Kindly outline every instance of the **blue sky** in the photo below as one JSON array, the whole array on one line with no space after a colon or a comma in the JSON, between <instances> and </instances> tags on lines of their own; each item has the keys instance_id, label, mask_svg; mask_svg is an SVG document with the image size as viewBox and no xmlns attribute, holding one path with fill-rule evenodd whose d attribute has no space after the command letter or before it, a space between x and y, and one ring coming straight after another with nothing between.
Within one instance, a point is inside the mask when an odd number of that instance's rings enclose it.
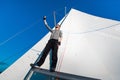
<instances>
[{"instance_id":1,"label":"blue sky","mask_svg":"<svg viewBox=\"0 0 120 80\"><path fill-rule=\"evenodd\" d=\"M56 11L56 16L57 22L62 19L62 18L64 15L64 8L66 5L67 9L67 13L72 8L88 13L94 15L102 17L111 19L118 20L120 21L120 1L118 0L2 0L0 2L0 43L0 71L2 71L4 70L16 60L21 56L28 50L44 36L48 31L45 27L42 19L44 15L46 15L48 20L49 25L52 27L54 26L53 17L53 11Z\"/></svg>"}]
</instances>

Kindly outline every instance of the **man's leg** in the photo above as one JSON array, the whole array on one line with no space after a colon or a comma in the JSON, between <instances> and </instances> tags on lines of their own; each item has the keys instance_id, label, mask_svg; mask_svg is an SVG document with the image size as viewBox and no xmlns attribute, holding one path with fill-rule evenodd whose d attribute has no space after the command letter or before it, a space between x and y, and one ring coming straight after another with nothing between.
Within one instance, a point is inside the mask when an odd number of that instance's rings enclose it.
<instances>
[{"instance_id":1,"label":"man's leg","mask_svg":"<svg viewBox=\"0 0 120 80\"><path fill-rule=\"evenodd\" d=\"M59 45L55 44L54 45L52 48L52 60L51 71L55 71L56 66L58 58L57 56L58 46Z\"/></svg>"},{"instance_id":2,"label":"man's leg","mask_svg":"<svg viewBox=\"0 0 120 80\"><path fill-rule=\"evenodd\" d=\"M41 66L44 62L51 48L51 41L49 41L43 51L42 55L40 59L37 63L38 66Z\"/></svg>"}]
</instances>

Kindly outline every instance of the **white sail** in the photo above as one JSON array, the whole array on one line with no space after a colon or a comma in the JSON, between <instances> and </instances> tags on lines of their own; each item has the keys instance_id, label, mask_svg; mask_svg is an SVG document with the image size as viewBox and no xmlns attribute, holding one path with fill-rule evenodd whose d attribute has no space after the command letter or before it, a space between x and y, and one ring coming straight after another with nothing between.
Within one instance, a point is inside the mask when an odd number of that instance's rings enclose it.
<instances>
[{"instance_id":1,"label":"white sail","mask_svg":"<svg viewBox=\"0 0 120 80\"><path fill-rule=\"evenodd\" d=\"M83 76L91 77L104 80L120 80L120 69L119 71L120 64L119 60L120 56L120 22L118 21L107 19L95 16L73 9L71 9L71 10L66 18L63 23L61 27L61 29L63 33L63 38L61 46L59 47L58 56L58 62L56 70L59 71L63 72L70 73ZM41 52L44 48L50 36L50 33L49 33L43 38L34 46L19 59L12 65L1 74L0 75L0 80L23 80L26 75L30 69L30 63L34 63L38 57ZM49 56L48 56L45 62L42 66L42 68L50 69L49 68Z\"/></svg>"}]
</instances>

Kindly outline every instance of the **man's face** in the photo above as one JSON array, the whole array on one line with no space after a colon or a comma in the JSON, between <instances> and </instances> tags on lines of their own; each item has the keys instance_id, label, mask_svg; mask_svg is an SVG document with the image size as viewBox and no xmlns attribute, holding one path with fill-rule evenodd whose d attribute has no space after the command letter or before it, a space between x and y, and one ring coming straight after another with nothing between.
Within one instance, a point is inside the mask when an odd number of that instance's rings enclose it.
<instances>
[{"instance_id":1,"label":"man's face","mask_svg":"<svg viewBox=\"0 0 120 80\"><path fill-rule=\"evenodd\" d=\"M56 25L55 29L58 30L60 29L60 26L58 25Z\"/></svg>"}]
</instances>

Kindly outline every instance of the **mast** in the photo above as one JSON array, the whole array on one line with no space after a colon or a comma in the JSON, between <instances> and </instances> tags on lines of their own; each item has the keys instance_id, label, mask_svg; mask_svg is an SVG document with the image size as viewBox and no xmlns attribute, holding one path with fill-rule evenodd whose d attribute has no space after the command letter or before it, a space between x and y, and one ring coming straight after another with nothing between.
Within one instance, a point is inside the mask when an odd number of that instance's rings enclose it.
<instances>
[{"instance_id":1,"label":"mast","mask_svg":"<svg viewBox=\"0 0 120 80\"><path fill-rule=\"evenodd\" d=\"M54 26L56 26L56 15L54 10L53 14L54 18Z\"/></svg>"}]
</instances>

